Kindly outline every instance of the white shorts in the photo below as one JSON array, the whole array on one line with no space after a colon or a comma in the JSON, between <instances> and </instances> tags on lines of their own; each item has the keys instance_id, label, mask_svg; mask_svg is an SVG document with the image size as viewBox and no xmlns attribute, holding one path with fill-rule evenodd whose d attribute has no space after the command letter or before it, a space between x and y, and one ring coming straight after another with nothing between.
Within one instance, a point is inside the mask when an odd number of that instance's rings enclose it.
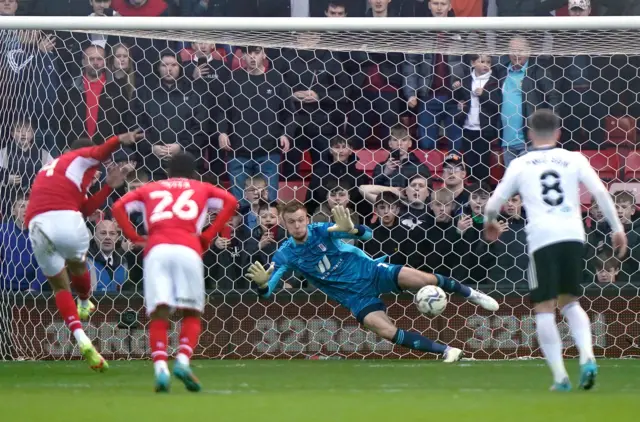
<instances>
[{"instance_id":1,"label":"white shorts","mask_svg":"<svg viewBox=\"0 0 640 422\"><path fill-rule=\"evenodd\" d=\"M86 259L86 255L89 247L91 236L83 216L79 211L59 210L46 212L33 217L29 224L29 237L36 260L44 275L50 277L57 275L63 271L67 261L75 261L82 262Z\"/></svg>"},{"instance_id":2,"label":"white shorts","mask_svg":"<svg viewBox=\"0 0 640 422\"><path fill-rule=\"evenodd\" d=\"M153 247L143 260L143 279L145 306L148 314L153 313L159 304L167 305L173 310L178 309L204 310L205 296L204 273L204 266L201 256L194 250L185 246L170 244L161 244Z\"/></svg>"}]
</instances>

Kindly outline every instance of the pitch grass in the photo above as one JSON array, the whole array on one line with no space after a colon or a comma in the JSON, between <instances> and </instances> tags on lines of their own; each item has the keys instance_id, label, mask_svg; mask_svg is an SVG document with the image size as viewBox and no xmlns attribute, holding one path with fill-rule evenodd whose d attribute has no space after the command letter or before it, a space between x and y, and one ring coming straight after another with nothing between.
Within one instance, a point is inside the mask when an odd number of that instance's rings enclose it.
<instances>
[{"instance_id":1,"label":"pitch grass","mask_svg":"<svg viewBox=\"0 0 640 422\"><path fill-rule=\"evenodd\" d=\"M114 362L107 374L94 374L81 362L13 362L0 364L0 422L70 422L77 421L100 422L222 421L260 422L265 421L325 422L346 421L350 422L391 421L521 422L536 421L545 422L640 421L640 360L600 360L601 372L596 389L589 392L549 393L550 374L542 361L462 362L454 366L432 361L354 361L196 361L194 367L203 385L203 391L196 394L186 392L182 384L174 380L171 393L159 395L152 392L152 367L149 361ZM575 384L578 366L576 361L570 361L567 366Z\"/></svg>"}]
</instances>

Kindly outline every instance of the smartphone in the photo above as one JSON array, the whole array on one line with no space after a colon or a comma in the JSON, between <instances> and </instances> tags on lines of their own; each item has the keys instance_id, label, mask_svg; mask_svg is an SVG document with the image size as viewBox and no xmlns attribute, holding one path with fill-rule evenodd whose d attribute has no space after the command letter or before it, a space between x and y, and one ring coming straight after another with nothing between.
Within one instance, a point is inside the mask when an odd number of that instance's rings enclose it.
<instances>
[{"instance_id":1,"label":"smartphone","mask_svg":"<svg viewBox=\"0 0 640 422\"><path fill-rule=\"evenodd\" d=\"M114 16L114 9L110 8L105 8L104 11L104 15L107 16Z\"/></svg>"},{"instance_id":2,"label":"smartphone","mask_svg":"<svg viewBox=\"0 0 640 422\"><path fill-rule=\"evenodd\" d=\"M208 63L208 61L207 57L199 57L197 61L197 65L200 66Z\"/></svg>"},{"instance_id":3,"label":"smartphone","mask_svg":"<svg viewBox=\"0 0 640 422\"><path fill-rule=\"evenodd\" d=\"M231 239L231 227L227 225L225 225L222 229L219 236L227 239Z\"/></svg>"},{"instance_id":4,"label":"smartphone","mask_svg":"<svg viewBox=\"0 0 640 422\"><path fill-rule=\"evenodd\" d=\"M400 150L398 149L396 150L394 150L391 154L391 158L396 161L400 161Z\"/></svg>"}]
</instances>

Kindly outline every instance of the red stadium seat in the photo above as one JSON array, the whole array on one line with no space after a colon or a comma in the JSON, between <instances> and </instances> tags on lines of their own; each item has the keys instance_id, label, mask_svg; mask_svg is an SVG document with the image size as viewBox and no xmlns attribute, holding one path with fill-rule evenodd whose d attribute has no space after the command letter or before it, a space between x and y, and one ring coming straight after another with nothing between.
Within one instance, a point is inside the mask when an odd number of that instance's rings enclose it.
<instances>
[{"instance_id":1,"label":"red stadium seat","mask_svg":"<svg viewBox=\"0 0 640 422\"><path fill-rule=\"evenodd\" d=\"M636 152L632 152L625 158L625 163L624 176L625 180L636 180L640 179L640 153Z\"/></svg>"},{"instance_id":2,"label":"red stadium seat","mask_svg":"<svg viewBox=\"0 0 640 422\"><path fill-rule=\"evenodd\" d=\"M286 182L280 182L279 185L278 195L278 199L283 202L288 202L295 199L296 200L305 203L308 186L306 182L300 181L288 181Z\"/></svg>"},{"instance_id":3,"label":"red stadium seat","mask_svg":"<svg viewBox=\"0 0 640 422\"><path fill-rule=\"evenodd\" d=\"M606 150L585 150L580 152L588 158L591 165L596 171L601 179L610 180L617 179L619 170L621 169L620 155L616 149L608 149Z\"/></svg>"},{"instance_id":4,"label":"red stadium seat","mask_svg":"<svg viewBox=\"0 0 640 422\"><path fill-rule=\"evenodd\" d=\"M310 151L306 150L303 154L303 158L298 168L298 175L302 178L304 178L311 174L312 170L312 166L313 162Z\"/></svg>"},{"instance_id":5,"label":"red stadium seat","mask_svg":"<svg viewBox=\"0 0 640 422\"><path fill-rule=\"evenodd\" d=\"M372 175L376 165L381 162L386 161L389 155L389 151L382 149L376 150L362 149L355 152L358 158L357 168L364 171L370 175Z\"/></svg>"},{"instance_id":6,"label":"red stadium seat","mask_svg":"<svg viewBox=\"0 0 640 422\"><path fill-rule=\"evenodd\" d=\"M607 133L607 138L608 142L618 145L630 147L635 146L637 139L636 121L633 117L629 116L616 117L612 116L607 116L605 119L605 129Z\"/></svg>"},{"instance_id":7,"label":"red stadium seat","mask_svg":"<svg viewBox=\"0 0 640 422\"><path fill-rule=\"evenodd\" d=\"M490 153L490 176L489 183L493 185L498 183L502 178L504 174L505 169L502 162L501 157L501 153L497 151L492 150L488 153Z\"/></svg>"},{"instance_id":8,"label":"red stadium seat","mask_svg":"<svg viewBox=\"0 0 640 422\"><path fill-rule=\"evenodd\" d=\"M441 178L443 165L444 158L447 153L446 151L438 150L421 150L417 149L412 151L417 155L421 162L427 165L432 175L435 175Z\"/></svg>"}]
</instances>

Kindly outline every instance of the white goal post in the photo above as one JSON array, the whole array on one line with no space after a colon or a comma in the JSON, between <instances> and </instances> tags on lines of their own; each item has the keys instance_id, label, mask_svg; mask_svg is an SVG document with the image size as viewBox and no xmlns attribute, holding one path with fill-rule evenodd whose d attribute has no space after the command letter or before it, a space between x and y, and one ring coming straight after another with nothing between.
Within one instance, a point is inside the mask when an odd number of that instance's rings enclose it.
<instances>
[{"instance_id":1,"label":"white goal post","mask_svg":"<svg viewBox=\"0 0 640 422\"><path fill-rule=\"evenodd\" d=\"M288 120L291 151L281 154L276 145L274 178L279 200L317 200L315 192L324 192L314 216L320 221L330 191L342 187L328 182L338 153L329 150L331 140L346 148L356 138L360 143L349 150L353 166L375 191L375 174L393 154L384 148L394 126L413 138L416 165L426 171L421 209L430 215L405 227L413 248L389 247L384 234L358 246L371 255L390 255L411 264L410 255L417 256L425 271L447 268L500 301L501 311L491 315L452 297L444 314L430 320L418 313L408 293L388 298L389 314L402 328L409 327L434 339L464 349L472 359L496 359L541 356L535 338L535 323L527 294L527 260L522 213L516 207L512 242L500 241L489 247L479 235L482 215L472 210L487 193L482 185L448 210L475 217L476 226L458 230L459 215L448 215L446 233L432 241L434 222L428 188L440 192L446 189L445 158L451 149L448 128L465 125L452 119L471 97L458 101L457 87L442 86L457 102L444 112L452 121L430 123L436 128L432 147L421 145L417 136L427 137L425 97L413 99L404 91L414 75L412 90L426 88L426 56L455 55L468 78L472 68L465 55L490 55L495 66L507 71L513 38L526 38L526 55L539 60L535 89L549 96L538 104L559 110L572 146L586 154L613 191L625 191L619 206L640 204L640 184L626 184L640 179L640 154L635 153L639 111L640 17L342 18L48 17L0 16L0 256L0 359L74 359L80 356L31 257L21 220L33 176L76 138L85 136L91 119L98 142L115 131L139 126L156 136L146 152L130 151L142 175L152 178L163 163L152 148L184 140L211 173L215 160L223 164L217 181L226 188L234 187L229 164L244 144L224 152L217 129L228 123L228 142L234 142L233 126L261 124L265 107L252 103L245 92L226 92L247 64L247 46L264 47L269 68L281 73L282 109L291 115L268 121L266 126ZM321 355L354 358L420 358L424 356L393 345L362 329L348 311L292 275L287 289L280 290L271 301L259 300L242 273L261 251L248 252L260 220L248 211L237 224L247 230L234 229L227 249L212 249L205 259L209 290L197 358L288 359ZM597 206L584 194L582 204L589 235L582 304L590 317L597 356L627 357L640 355L640 233L628 259L620 263L606 253L607 237L598 231ZM96 250L90 251L98 310L87 324L87 332L107 359L149 358L142 297L141 260L118 236L113 242L123 273L100 272L114 263L99 263L102 238L97 229L103 215L90 217ZM478 159L474 167L485 166L482 178L468 163L465 172L494 186L504 171L503 146L498 134L501 121L497 111L488 126L495 131L487 141L486 160ZM84 115L85 70L104 71L105 126ZM161 59L180 59L180 78L186 82L175 107L162 108L170 97L157 97ZM365 206L352 205L366 222L375 213L358 181L349 186L350 201L357 197ZM311 113L291 98L297 90L312 91L324 101ZM560 327L568 356L577 356L566 325ZM92 51L96 65L87 60L86 48L95 48L95 34L101 34L101 51ZM427 220L423 238L409 235ZM501 95L485 100L498 110ZM207 76L196 68L214 61ZM281 95L271 85L261 95ZM175 326L169 338L172 346L178 344ZM403 212L415 204L404 198ZM246 175L243 163L235 176ZM326 118L318 124L309 114ZM212 56L201 64L199 54ZM407 192L408 181L396 191ZM635 170L626 165L637 159ZM320 60L314 50L324 50ZM493 92L502 92L497 81Z\"/></svg>"}]
</instances>

